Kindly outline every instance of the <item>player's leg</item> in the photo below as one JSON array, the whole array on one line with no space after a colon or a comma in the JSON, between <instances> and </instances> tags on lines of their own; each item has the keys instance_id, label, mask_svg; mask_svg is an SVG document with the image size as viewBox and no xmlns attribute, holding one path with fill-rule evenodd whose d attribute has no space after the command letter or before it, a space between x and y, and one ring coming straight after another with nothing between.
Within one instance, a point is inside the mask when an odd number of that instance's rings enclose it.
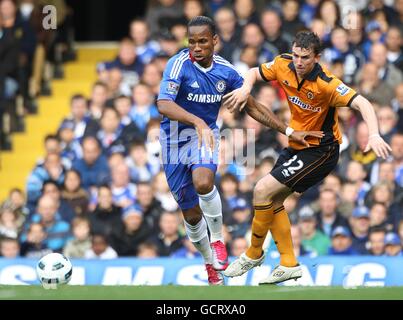
<instances>
[{"instance_id":1,"label":"player's leg","mask_svg":"<svg viewBox=\"0 0 403 320\"><path fill-rule=\"evenodd\" d=\"M239 276L253 268L262 264L264 261L265 256L263 250L263 244L274 219L274 204L272 200L273 199L279 200L279 195L288 196L292 191L275 179L269 174L259 180L254 189L254 194L253 203L255 208L253 221L252 222L252 233L251 244L247 251L241 255L238 259L231 263L224 273L224 275L231 277Z\"/></svg>"},{"instance_id":2,"label":"player's leg","mask_svg":"<svg viewBox=\"0 0 403 320\"><path fill-rule=\"evenodd\" d=\"M337 143L331 145L315 148L305 149L297 153L288 161L277 167L272 170L271 175L295 192L301 193L310 187L320 182L334 169L337 164L339 153L339 147ZM290 224L287 213L284 208L283 203L286 197L278 193L277 197L273 197L274 216L270 230L275 241L280 255L280 265L276 267L268 277L260 281L259 284L273 284L282 282L291 279L296 279L302 276L302 271L300 266L296 265L297 261L292 250L292 245L290 228Z\"/></svg>"},{"instance_id":3,"label":"player's leg","mask_svg":"<svg viewBox=\"0 0 403 320\"><path fill-rule=\"evenodd\" d=\"M222 205L220 196L214 182L216 167L215 165L194 165L192 168L192 174L193 184L199 197L199 205L202 211L208 226L210 233L210 239L214 257L214 268L221 271L226 269L228 265L228 254L223 240L222 229L223 220L222 215Z\"/></svg>"},{"instance_id":4,"label":"player's leg","mask_svg":"<svg viewBox=\"0 0 403 320\"><path fill-rule=\"evenodd\" d=\"M210 241L208 236L207 225L206 221L203 217L202 211L198 204L194 207L189 209L182 209L185 222L185 229L188 236L190 240L196 248L201 254L204 260L208 276L208 281L210 285L219 285L223 284L223 277L214 269L213 264L214 258L212 249L210 245ZM197 195L196 200L197 202Z\"/></svg>"}]
</instances>

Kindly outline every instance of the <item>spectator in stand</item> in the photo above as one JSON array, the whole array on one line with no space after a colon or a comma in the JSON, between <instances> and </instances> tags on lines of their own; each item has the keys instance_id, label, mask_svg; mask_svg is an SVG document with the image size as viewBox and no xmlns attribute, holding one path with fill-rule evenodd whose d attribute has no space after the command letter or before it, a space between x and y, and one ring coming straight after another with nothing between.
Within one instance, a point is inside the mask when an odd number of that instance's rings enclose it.
<instances>
[{"instance_id":1,"label":"spectator in stand","mask_svg":"<svg viewBox=\"0 0 403 320\"><path fill-rule=\"evenodd\" d=\"M247 232L250 227L252 219L251 210L251 206L246 199L242 198L236 198L235 204L233 208L233 212L230 218L226 224L228 228L229 234L230 232L232 238L245 237Z\"/></svg>"},{"instance_id":2,"label":"spectator in stand","mask_svg":"<svg viewBox=\"0 0 403 320\"><path fill-rule=\"evenodd\" d=\"M231 244L229 252L229 255L235 257L239 257L242 253L246 251L249 245L247 239L244 237L240 237L236 238L233 238L231 242L230 241Z\"/></svg>"},{"instance_id":3,"label":"spectator in stand","mask_svg":"<svg viewBox=\"0 0 403 320\"><path fill-rule=\"evenodd\" d=\"M282 4L282 8L283 20L282 22L283 30L289 34L294 34L306 28L305 27L304 25L301 21L298 15L299 13L300 5L299 1L295 0L285 0Z\"/></svg>"},{"instance_id":4,"label":"spectator in stand","mask_svg":"<svg viewBox=\"0 0 403 320\"><path fill-rule=\"evenodd\" d=\"M330 0L323 0L325 1L320 1L317 5L315 13L314 18L323 20L325 23L326 32L325 36L323 40L325 47L329 43L331 31L337 27L341 21L340 9L337 3Z\"/></svg>"},{"instance_id":5,"label":"spectator in stand","mask_svg":"<svg viewBox=\"0 0 403 320\"><path fill-rule=\"evenodd\" d=\"M148 242L143 242L145 243L140 244L138 248L137 258L146 259L158 258L158 249L156 245L152 243Z\"/></svg>"},{"instance_id":6,"label":"spectator in stand","mask_svg":"<svg viewBox=\"0 0 403 320\"><path fill-rule=\"evenodd\" d=\"M86 259L114 259L118 257L117 253L116 252L109 244L107 237L103 234L93 234L91 238L91 248L86 251L84 257Z\"/></svg>"},{"instance_id":7,"label":"spectator in stand","mask_svg":"<svg viewBox=\"0 0 403 320\"><path fill-rule=\"evenodd\" d=\"M356 131L354 136L353 141L347 149L341 153L340 160L338 168L338 173L342 175L346 172L348 163L352 160L360 162L364 167L365 172L370 174L373 164L376 160L376 154L371 150L367 151L366 147L368 143L368 138L369 134L367 125L364 121L360 121L356 126ZM392 148L392 154L393 152L393 145Z\"/></svg>"},{"instance_id":8,"label":"spectator in stand","mask_svg":"<svg viewBox=\"0 0 403 320\"><path fill-rule=\"evenodd\" d=\"M45 195L40 198L38 202L37 213L33 215L31 219L27 222L25 226L25 230L21 236L20 241L22 242L26 241L27 237L27 231L32 223L39 223L43 225L45 229L47 236L44 243L48 248L55 252L61 252L64 246L70 237L70 225L66 222L61 219L60 215L57 211L58 205L56 201L51 195Z\"/></svg>"},{"instance_id":9,"label":"spectator in stand","mask_svg":"<svg viewBox=\"0 0 403 320\"><path fill-rule=\"evenodd\" d=\"M74 122L70 120L64 120L58 130L58 136L60 140L60 145L61 149L60 154L62 158L69 161L69 165L65 168L70 168L72 163L77 159L82 157L82 148L80 143L78 139L75 139L74 134Z\"/></svg>"},{"instance_id":10,"label":"spectator in stand","mask_svg":"<svg viewBox=\"0 0 403 320\"><path fill-rule=\"evenodd\" d=\"M151 37L157 36L160 31L166 31L170 28L174 21L182 15L183 11L182 2L175 0L159 0L153 4L151 3L146 13L146 20L150 29L151 33Z\"/></svg>"},{"instance_id":11,"label":"spectator in stand","mask_svg":"<svg viewBox=\"0 0 403 320\"><path fill-rule=\"evenodd\" d=\"M0 240L0 257L8 259L14 259L19 257L20 255L20 247L19 243L17 239L9 238L5 238Z\"/></svg>"},{"instance_id":12,"label":"spectator in stand","mask_svg":"<svg viewBox=\"0 0 403 320\"><path fill-rule=\"evenodd\" d=\"M307 28L311 25L315 15L316 10L319 4L320 0L305 0L302 4L300 9L299 16L301 20L305 25Z\"/></svg>"},{"instance_id":13,"label":"spectator in stand","mask_svg":"<svg viewBox=\"0 0 403 320\"><path fill-rule=\"evenodd\" d=\"M361 206L363 206L366 197L372 186L366 181L365 181L367 174L362 164L356 161L349 161L347 168L346 177L347 181L351 182L355 184L357 189L357 194L356 203Z\"/></svg>"},{"instance_id":14,"label":"spectator in stand","mask_svg":"<svg viewBox=\"0 0 403 320\"><path fill-rule=\"evenodd\" d=\"M383 106L378 110L377 115L379 123L379 128L381 136L383 137L386 142L390 143L391 138L398 130L397 126L398 118L397 114L394 111L392 107L388 104Z\"/></svg>"},{"instance_id":15,"label":"spectator in stand","mask_svg":"<svg viewBox=\"0 0 403 320\"><path fill-rule=\"evenodd\" d=\"M150 226L154 233L158 232L158 225L160 214L162 211L161 203L156 199L153 193L152 186L147 182L141 182L137 184L137 191L136 195L137 203L141 206L143 214L143 218L146 223Z\"/></svg>"},{"instance_id":16,"label":"spectator in stand","mask_svg":"<svg viewBox=\"0 0 403 320\"><path fill-rule=\"evenodd\" d=\"M72 227L73 239L69 240L63 249L63 253L66 257L71 258L84 258L85 254L91 247L90 225L90 221L86 218L82 217L75 217L71 223Z\"/></svg>"},{"instance_id":17,"label":"spectator in stand","mask_svg":"<svg viewBox=\"0 0 403 320\"><path fill-rule=\"evenodd\" d=\"M0 207L0 238L10 238L17 239L23 223L25 219L25 217L19 215L17 211L10 206L4 206Z\"/></svg>"},{"instance_id":18,"label":"spectator in stand","mask_svg":"<svg viewBox=\"0 0 403 320\"><path fill-rule=\"evenodd\" d=\"M113 197L113 201L114 205L118 206L124 209L129 206L134 204L136 200L136 185L130 181L130 171L128 165L124 162L112 167L112 176L111 189Z\"/></svg>"},{"instance_id":19,"label":"spectator in stand","mask_svg":"<svg viewBox=\"0 0 403 320\"><path fill-rule=\"evenodd\" d=\"M350 219L350 226L352 233L352 246L355 251L359 254L363 255L367 253L366 243L368 242L368 238L370 225L370 214L368 208L361 206L362 207L357 207L353 210L352 215Z\"/></svg>"},{"instance_id":20,"label":"spectator in stand","mask_svg":"<svg viewBox=\"0 0 403 320\"><path fill-rule=\"evenodd\" d=\"M137 255L138 246L142 243L146 241L152 235L151 228L143 217L143 213L141 207L137 205L131 205L123 210L122 218L124 226L124 230L119 230L119 232L112 232L110 239L111 246L115 249L119 256L133 256Z\"/></svg>"},{"instance_id":21,"label":"spectator in stand","mask_svg":"<svg viewBox=\"0 0 403 320\"><path fill-rule=\"evenodd\" d=\"M317 223L317 219L313 210L308 206L303 206L299 211L299 219L298 224L301 230L302 245L305 250L312 252L316 255L327 255L328 251L331 244L330 238L321 231L316 227Z\"/></svg>"},{"instance_id":22,"label":"spectator in stand","mask_svg":"<svg viewBox=\"0 0 403 320\"><path fill-rule=\"evenodd\" d=\"M111 189L107 186L101 186L98 190L97 201L97 205L95 209L89 216L91 229L91 234L97 234L102 233L109 237L113 232L118 232L123 229L122 216L122 208L114 205L112 195Z\"/></svg>"},{"instance_id":23,"label":"spectator in stand","mask_svg":"<svg viewBox=\"0 0 403 320\"><path fill-rule=\"evenodd\" d=\"M319 212L317 212L318 220L318 225L319 229L329 237L331 236L333 229L337 226L348 226L348 222L338 211L338 203L337 194L332 190L326 189L320 190L319 199Z\"/></svg>"},{"instance_id":24,"label":"spectator in stand","mask_svg":"<svg viewBox=\"0 0 403 320\"><path fill-rule=\"evenodd\" d=\"M47 254L52 253L52 250L48 248L45 242L47 235L42 224L38 223L33 223L28 227L27 237L26 241L21 244L20 252L23 257L39 259Z\"/></svg>"},{"instance_id":25,"label":"spectator in stand","mask_svg":"<svg viewBox=\"0 0 403 320\"><path fill-rule=\"evenodd\" d=\"M385 255L390 256L402 256L403 254L402 247L399 236L395 233L387 233L385 236Z\"/></svg>"},{"instance_id":26,"label":"spectator in stand","mask_svg":"<svg viewBox=\"0 0 403 320\"><path fill-rule=\"evenodd\" d=\"M394 89L396 85L403 82L403 73L392 64L388 63L387 58L387 49L383 43L377 43L372 45L370 53L370 62L374 63L378 68L378 75L379 79L386 83Z\"/></svg>"},{"instance_id":27,"label":"spectator in stand","mask_svg":"<svg viewBox=\"0 0 403 320\"><path fill-rule=\"evenodd\" d=\"M137 56L135 44L131 38L125 38L120 41L119 48L118 56L114 60L106 62L101 63L97 66L97 70L101 78L105 78L111 70L115 68L119 69L122 73L122 85L127 88L129 88L137 84L139 81L144 69L144 65Z\"/></svg>"},{"instance_id":28,"label":"spectator in stand","mask_svg":"<svg viewBox=\"0 0 403 320\"><path fill-rule=\"evenodd\" d=\"M372 204L369 215L370 223L370 227L375 227L382 228L389 232L393 231L394 229L393 223L390 223L390 220L388 216L388 211L387 207L384 203L380 202L376 202Z\"/></svg>"},{"instance_id":29,"label":"spectator in stand","mask_svg":"<svg viewBox=\"0 0 403 320\"><path fill-rule=\"evenodd\" d=\"M250 23L257 24L259 23L259 18L254 1L252 0L235 0L234 3L234 11L236 16L237 24L242 28L243 28Z\"/></svg>"},{"instance_id":30,"label":"spectator in stand","mask_svg":"<svg viewBox=\"0 0 403 320\"><path fill-rule=\"evenodd\" d=\"M141 79L141 82L145 84L150 88L151 88L152 94L156 97L158 96L160 83L162 79L162 74L159 69L158 65L154 63L150 63L145 66L145 67L143 75ZM176 50L175 52L172 54L176 54Z\"/></svg>"},{"instance_id":31,"label":"spectator in stand","mask_svg":"<svg viewBox=\"0 0 403 320\"><path fill-rule=\"evenodd\" d=\"M135 183L142 182L150 182L153 178L160 170L159 163L151 163L146 147L144 143L139 141L132 144L130 148L129 155L126 159L126 162L129 167L130 171L130 176L131 180Z\"/></svg>"},{"instance_id":32,"label":"spectator in stand","mask_svg":"<svg viewBox=\"0 0 403 320\"><path fill-rule=\"evenodd\" d=\"M51 180L56 181L60 186L64 180L65 169L62 163L60 155L56 153L51 153L46 156L43 165L38 165L32 172L28 178L27 185L27 204L30 210L34 211L33 208L35 208L38 200L41 195L42 188L45 181Z\"/></svg>"},{"instance_id":33,"label":"spectator in stand","mask_svg":"<svg viewBox=\"0 0 403 320\"><path fill-rule=\"evenodd\" d=\"M289 52L292 39L289 35L281 31L282 23L281 19L277 11L270 9L265 9L262 13L260 23L263 29L265 37L265 45L268 45L272 50L273 57L277 56L278 54L287 53Z\"/></svg>"},{"instance_id":34,"label":"spectator in stand","mask_svg":"<svg viewBox=\"0 0 403 320\"><path fill-rule=\"evenodd\" d=\"M402 32L397 26L393 26L388 29L386 36L385 43L387 50L388 50L387 55L388 62L393 64L395 66L402 72L403 72L403 51L401 47Z\"/></svg>"},{"instance_id":35,"label":"spectator in stand","mask_svg":"<svg viewBox=\"0 0 403 320\"><path fill-rule=\"evenodd\" d=\"M42 189L42 196L47 195L51 196L55 201L57 205L57 210L60 215L61 219L69 223L70 223L73 218L75 217L75 213L73 209L68 202L67 202L61 198L61 192L60 188L61 188L57 183L51 180L49 180L44 182Z\"/></svg>"},{"instance_id":36,"label":"spectator in stand","mask_svg":"<svg viewBox=\"0 0 403 320\"><path fill-rule=\"evenodd\" d=\"M108 88L105 83L101 81L97 81L92 88L91 97L88 103L88 107L89 113L90 118L97 121L91 121L91 126L88 122L85 131L89 127L96 125L98 120L100 119L107 102L108 96ZM107 78L104 80L107 81ZM84 134L84 130L82 134Z\"/></svg>"},{"instance_id":37,"label":"spectator in stand","mask_svg":"<svg viewBox=\"0 0 403 320\"><path fill-rule=\"evenodd\" d=\"M134 43L135 44L136 54L139 60L145 65L149 63L158 53L160 51L160 47L157 41L153 40L150 40L150 33L149 26L145 20L137 18L133 20L130 24L129 30L130 36Z\"/></svg>"},{"instance_id":38,"label":"spectator in stand","mask_svg":"<svg viewBox=\"0 0 403 320\"><path fill-rule=\"evenodd\" d=\"M88 191L91 187L100 185L109 182L110 178L109 168L106 157L102 154L101 150L101 146L98 140L94 137L89 136L84 139L82 144L83 148L83 158L76 160L73 164L73 169L77 170L80 174L82 178L82 187Z\"/></svg>"},{"instance_id":39,"label":"spectator in stand","mask_svg":"<svg viewBox=\"0 0 403 320\"><path fill-rule=\"evenodd\" d=\"M158 255L162 257L170 256L174 252L183 247L183 237L179 233L179 219L178 212L163 211L159 223L160 233L150 238L151 241L157 246L158 250Z\"/></svg>"},{"instance_id":40,"label":"spectator in stand","mask_svg":"<svg viewBox=\"0 0 403 320\"><path fill-rule=\"evenodd\" d=\"M70 111L71 109L70 115L63 119L62 124L59 126L62 127L65 122L69 122L73 124L74 135L74 139L81 143L86 128L89 123L95 121L90 118L87 99L81 94L76 94L71 97L70 104ZM99 95L95 95L94 91L99 90L95 85L93 88L93 95L97 96ZM95 105L99 105L96 102L99 102L95 99ZM94 103L93 106L94 109Z\"/></svg>"},{"instance_id":41,"label":"spectator in stand","mask_svg":"<svg viewBox=\"0 0 403 320\"><path fill-rule=\"evenodd\" d=\"M162 207L164 210L173 211L177 210L178 206L171 192L170 191L164 172L161 171L155 175L152 182L154 197L160 202Z\"/></svg>"},{"instance_id":42,"label":"spectator in stand","mask_svg":"<svg viewBox=\"0 0 403 320\"><path fill-rule=\"evenodd\" d=\"M403 187L403 131L393 135L391 139L391 146L392 150L391 154L395 169L395 177L396 181L400 187Z\"/></svg>"},{"instance_id":43,"label":"spectator in stand","mask_svg":"<svg viewBox=\"0 0 403 320\"><path fill-rule=\"evenodd\" d=\"M170 257L177 258L186 258L191 259L196 258L200 258L202 257L200 253L196 248L189 238L185 237L182 241L184 246L180 248L172 253Z\"/></svg>"},{"instance_id":44,"label":"spectator in stand","mask_svg":"<svg viewBox=\"0 0 403 320\"><path fill-rule=\"evenodd\" d=\"M10 190L8 198L4 201L1 207L10 207L17 212L18 212L19 216L24 217L24 218L29 216L30 212L27 206L26 205L26 198L24 193L21 189L17 188L13 188L15 189Z\"/></svg>"},{"instance_id":45,"label":"spectator in stand","mask_svg":"<svg viewBox=\"0 0 403 320\"><path fill-rule=\"evenodd\" d=\"M357 255L358 253L354 248L352 245L352 239L350 231L344 226L338 226L333 230L332 235L332 245L329 250L329 255Z\"/></svg>"},{"instance_id":46,"label":"spectator in stand","mask_svg":"<svg viewBox=\"0 0 403 320\"><path fill-rule=\"evenodd\" d=\"M356 73L363 64L364 62L364 57L359 50L353 50L349 43L348 34L347 30L342 27L337 27L331 30L331 46L323 51L323 57L324 61L330 64L337 60L341 61L344 66L343 73L344 77L340 78L348 85L352 85L354 81L354 77Z\"/></svg>"},{"instance_id":47,"label":"spectator in stand","mask_svg":"<svg viewBox=\"0 0 403 320\"><path fill-rule=\"evenodd\" d=\"M368 246L369 252L372 255L377 256L381 256L384 254L385 250L385 238L386 232L383 228L375 227L370 229Z\"/></svg>"},{"instance_id":48,"label":"spectator in stand","mask_svg":"<svg viewBox=\"0 0 403 320\"><path fill-rule=\"evenodd\" d=\"M119 113L120 119L120 126L119 126L123 131L124 132L132 131L138 133L139 138L141 135L140 130L132 120L130 115L131 107L131 97L127 96L121 95L114 100L114 107L117 111Z\"/></svg>"},{"instance_id":49,"label":"spectator in stand","mask_svg":"<svg viewBox=\"0 0 403 320\"><path fill-rule=\"evenodd\" d=\"M132 120L142 133L145 135L146 127L148 122L153 118L159 119L160 115L156 106L154 103L154 97L152 92L149 86L142 83L140 83L133 87L133 99L134 103L132 106L129 114Z\"/></svg>"},{"instance_id":50,"label":"spectator in stand","mask_svg":"<svg viewBox=\"0 0 403 320\"><path fill-rule=\"evenodd\" d=\"M234 12L229 8L224 7L217 10L214 17L215 22L217 27L217 31L219 38L219 42L218 49L216 48L218 54L227 60L233 63L232 58L233 53L240 44L240 30L239 30Z\"/></svg>"},{"instance_id":51,"label":"spectator in stand","mask_svg":"<svg viewBox=\"0 0 403 320\"><path fill-rule=\"evenodd\" d=\"M81 178L80 174L77 170L71 169L66 172L61 194L61 198L70 205L73 210L74 210L75 216L86 216L88 213L89 197L88 192L84 190L81 186Z\"/></svg>"},{"instance_id":52,"label":"spectator in stand","mask_svg":"<svg viewBox=\"0 0 403 320\"><path fill-rule=\"evenodd\" d=\"M15 35L11 32L4 32L2 15L0 13L0 32L2 33L2 37L0 39L0 98L3 101L11 98L15 95L18 88L17 75L18 71L18 59L19 53L18 40ZM2 106L0 106L0 116L2 110Z\"/></svg>"},{"instance_id":53,"label":"spectator in stand","mask_svg":"<svg viewBox=\"0 0 403 320\"><path fill-rule=\"evenodd\" d=\"M389 84L385 82L380 80L378 73L379 69L377 65L371 62L369 62L362 67L362 71L360 75L357 80L358 82L358 91L368 99L369 99L380 104L390 104L393 97L393 88Z\"/></svg>"}]
</instances>

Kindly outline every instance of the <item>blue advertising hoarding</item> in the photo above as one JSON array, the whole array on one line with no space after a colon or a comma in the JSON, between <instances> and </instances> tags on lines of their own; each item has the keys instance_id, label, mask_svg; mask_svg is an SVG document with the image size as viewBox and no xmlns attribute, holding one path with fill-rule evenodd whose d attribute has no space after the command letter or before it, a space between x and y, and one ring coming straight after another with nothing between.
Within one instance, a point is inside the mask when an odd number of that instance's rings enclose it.
<instances>
[{"instance_id":1,"label":"blue advertising hoarding","mask_svg":"<svg viewBox=\"0 0 403 320\"><path fill-rule=\"evenodd\" d=\"M72 260L73 266L73 275L70 285L166 285L170 284L179 285L207 285L207 275L201 259L179 259L167 258L151 259L122 258L110 260ZM283 285L320 286L342 286L346 287L369 286L403 286L403 257L373 257L369 256L349 257L338 256L336 257L325 256L314 258L299 258L303 269L303 277L297 280L286 281ZM36 266L37 260L27 259L0 259L0 285L22 285L39 284L36 274ZM257 285L260 279L266 277L278 261L268 260L265 264L252 270L241 277L226 279L226 285Z\"/></svg>"}]
</instances>

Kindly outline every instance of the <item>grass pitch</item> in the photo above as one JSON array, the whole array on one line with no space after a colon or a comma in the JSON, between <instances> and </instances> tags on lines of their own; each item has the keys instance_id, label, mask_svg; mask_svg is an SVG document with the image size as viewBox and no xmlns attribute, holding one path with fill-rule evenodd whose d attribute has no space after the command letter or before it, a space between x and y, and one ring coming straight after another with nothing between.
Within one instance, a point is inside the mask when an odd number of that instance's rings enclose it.
<instances>
[{"instance_id":1,"label":"grass pitch","mask_svg":"<svg viewBox=\"0 0 403 320\"><path fill-rule=\"evenodd\" d=\"M342 287L297 287L275 286L228 286L218 287L196 286L79 286L64 286L60 287L56 290L46 290L39 286L14 286L0 285L0 300L117 300L403 300L403 287L363 287L347 289Z\"/></svg>"}]
</instances>

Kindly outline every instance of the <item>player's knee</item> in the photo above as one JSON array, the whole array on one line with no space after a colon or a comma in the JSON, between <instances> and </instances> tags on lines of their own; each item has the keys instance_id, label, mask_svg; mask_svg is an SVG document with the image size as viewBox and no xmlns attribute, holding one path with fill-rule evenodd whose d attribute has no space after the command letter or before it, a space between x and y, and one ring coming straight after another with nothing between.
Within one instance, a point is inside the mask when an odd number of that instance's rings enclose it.
<instances>
[{"instance_id":1,"label":"player's knee","mask_svg":"<svg viewBox=\"0 0 403 320\"><path fill-rule=\"evenodd\" d=\"M259 181L258 181L254 189L254 203L257 204L264 202L269 200L270 196L270 192L263 181L261 180Z\"/></svg>"},{"instance_id":2,"label":"player's knee","mask_svg":"<svg viewBox=\"0 0 403 320\"><path fill-rule=\"evenodd\" d=\"M203 215L194 213L195 214L187 215L184 218L187 223L193 226L198 224L201 219L202 219L202 216Z\"/></svg>"},{"instance_id":3,"label":"player's knee","mask_svg":"<svg viewBox=\"0 0 403 320\"><path fill-rule=\"evenodd\" d=\"M211 181L207 177L201 179L195 183L195 188L197 193L200 194L206 194L212 191L213 187L213 181Z\"/></svg>"}]
</instances>

